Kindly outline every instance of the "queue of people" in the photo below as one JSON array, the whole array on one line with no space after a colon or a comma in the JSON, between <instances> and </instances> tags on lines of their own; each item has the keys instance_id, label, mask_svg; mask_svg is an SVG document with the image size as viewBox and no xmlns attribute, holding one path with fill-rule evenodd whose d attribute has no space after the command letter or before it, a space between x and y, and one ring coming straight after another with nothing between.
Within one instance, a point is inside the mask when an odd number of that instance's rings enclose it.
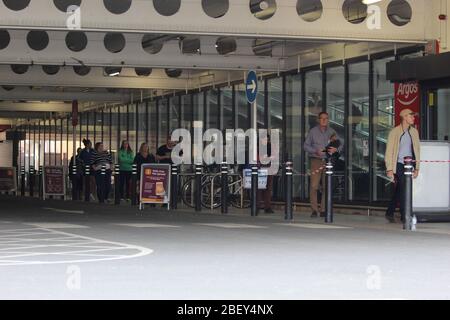
<instances>
[{"instance_id":1,"label":"queue of people","mask_svg":"<svg viewBox=\"0 0 450 320\"><path fill-rule=\"evenodd\" d=\"M84 148L77 148L77 156L71 158L70 163L69 177L73 185L75 198L80 200L86 176L86 166L89 166L90 171L89 176L90 200L97 200L101 203L108 202L109 197L111 190L111 181L113 165L112 155L109 151L105 149L102 142L97 142L92 149L92 142L88 139L83 139ZM131 181L133 164L137 166L137 177L140 178L140 172L142 164L161 163L165 163L172 164L171 155L171 150L177 144L168 138L166 143L158 148L156 158L150 151L149 145L145 142L141 144L138 152L135 155L128 140L122 140L118 153L119 177L118 181L119 185L120 199L124 201L130 201L131 195L131 191L133 187ZM73 171L74 161L76 165L76 171ZM140 185L138 180L137 186Z\"/></svg>"}]
</instances>

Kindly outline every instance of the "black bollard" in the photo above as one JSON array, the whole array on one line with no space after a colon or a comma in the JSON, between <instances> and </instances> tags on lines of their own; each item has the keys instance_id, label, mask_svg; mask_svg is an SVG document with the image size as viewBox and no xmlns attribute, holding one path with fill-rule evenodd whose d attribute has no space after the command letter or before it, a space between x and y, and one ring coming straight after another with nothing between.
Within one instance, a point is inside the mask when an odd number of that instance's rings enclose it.
<instances>
[{"instance_id":1,"label":"black bollard","mask_svg":"<svg viewBox=\"0 0 450 320\"><path fill-rule=\"evenodd\" d=\"M251 187L251 216L253 217L258 215L258 201L257 197L258 189L258 169L257 165L252 165Z\"/></svg>"},{"instance_id":2,"label":"black bollard","mask_svg":"<svg viewBox=\"0 0 450 320\"><path fill-rule=\"evenodd\" d=\"M176 165L172 165L171 170L172 175L171 176L171 208L173 209L177 209L178 197L178 168Z\"/></svg>"},{"instance_id":3,"label":"black bollard","mask_svg":"<svg viewBox=\"0 0 450 320\"><path fill-rule=\"evenodd\" d=\"M89 202L90 200L90 166L86 164L85 169L84 183L85 189L85 202Z\"/></svg>"},{"instance_id":4,"label":"black bollard","mask_svg":"<svg viewBox=\"0 0 450 320\"><path fill-rule=\"evenodd\" d=\"M98 190L99 197L99 201L100 203L104 203L106 199L105 200L106 192L106 166L102 164L100 173L101 175L101 181L100 190ZM99 188L99 186L96 187Z\"/></svg>"},{"instance_id":5,"label":"black bollard","mask_svg":"<svg viewBox=\"0 0 450 320\"><path fill-rule=\"evenodd\" d=\"M330 158L327 160L326 169L326 206L325 223L333 223L333 196L332 192L333 188L332 189L333 183L333 164Z\"/></svg>"},{"instance_id":6,"label":"black bollard","mask_svg":"<svg viewBox=\"0 0 450 320\"><path fill-rule=\"evenodd\" d=\"M75 201L79 200L79 185L77 167L74 163L70 169L72 174L72 200Z\"/></svg>"},{"instance_id":7,"label":"black bollard","mask_svg":"<svg viewBox=\"0 0 450 320\"><path fill-rule=\"evenodd\" d=\"M136 207L137 203L137 164L133 164L132 167L131 187L131 205Z\"/></svg>"},{"instance_id":8,"label":"black bollard","mask_svg":"<svg viewBox=\"0 0 450 320\"><path fill-rule=\"evenodd\" d=\"M201 200L201 194L202 170L202 166L200 165L196 165L195 170L195 189L194 187L195 193L195 210L197 211L201 211L202 207Z\"/></svg>"},{"instance_id":9,"label":"black bollard","mask_svg":"<svg viewBox=\"0 0 450 320\"><path fill-rule=\"evenodd\" d=\"M38 180L38 188L39 198L42 198L43 196L43 167L41 166L39 166L39 170L38 175L39 175Z\"/></svg>"},{"instance_id":10,"label":"black bollard","mask_svg":"<svg viewBox=\"0 0 450 320\"><path fill-rule=\"evenodd\" d=\"M293 164L291 161L287 161L286 164L285 172L286 194L285 218L286 221L292 221L293 219L293 168Z\"/></svg>"},{"instance_id":11,"label":"black bollard","mask_svg":"<svg viewBox=\"0 0 450 320\"><path fill-rule=\"evenodd\" d=\"M222 162L221 173L221 213L224 214L228 213L228 166L226 162Z\"/></svg>"},{"instance_id":12,"label":"black bollard","mask_svg":"<svg viewBox=\"0 0 450 320\"><path fill-rule=\"evenodd\" d=\"M25 196L25 184L26 186L25 177L25 168L23 165L21 168L21 196Z\"/></svg>"},{"instance_id":13,"label":"black bollard","mask_svg":"<svg viewBox=\"0 0 450 320\"><path fill-rule=\"evenodd\" d=\"M404 201L404 211L405 219L403 228L408 231L412 231L412 195L413 189L412 191L413 169L414 169L411 157L404 157L404 195L402 201Z\"/></svg>"},{"instance_id":14,"label":"black bollard","mask_svg":"<svg viewBox=\"0 0 450 320\"><path fill-rule=\"evenodd\" d=\"M29 176L29 193L30 197L34 197L34 192L35 174L35 170L33 166L30 167Z\"/></svg>"},{"instance_id":15,"label":"black bollard","mask_svg":"<svg viewBox=\"0 0 450 320\"><path fill-rule=\"evenodd\" d=\"M115 165L114 178L114 204L116 205L120 205L120 197L121 199L120 190L120 165L118 164Z\"/></svg>"}]
</instances>

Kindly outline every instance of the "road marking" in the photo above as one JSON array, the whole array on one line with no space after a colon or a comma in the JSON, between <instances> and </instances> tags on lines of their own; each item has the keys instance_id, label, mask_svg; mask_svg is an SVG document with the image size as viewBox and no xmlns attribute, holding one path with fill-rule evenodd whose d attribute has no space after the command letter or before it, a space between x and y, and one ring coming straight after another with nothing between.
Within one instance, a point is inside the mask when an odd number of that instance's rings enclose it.
<instances>
[{"instance_id":1,"label":"road marking","mask_svg":"<svg viewBox=\"0 0 450 320\"><path fill-rule=\"evenodd\" d=\"M180 226L170 225L161 224L143 223L132 223L128 224L114 224L114 225L127 227L140 228L180 228Z\"/></svg>"},{"instance_id":2,"label":"road marking","mask_svg":"<svg viewBox=\"0 0 450 320\"><path fill-rule=\"evenodd\" d=\"M318 224L298 223L276 223L275 225L285 226L301 228L316 229L354 229L351 227L347 227L332 225Z\"/></svg>"},{"instance_id":3,"label":"road marking","mask_svg":"<svg viewBox=\"0 0 450 320\"><path fill-rule=\"evenodd\" d=\"M264 226L262 226L243 224L223 223L198 223L195 225L214 227L218 228L233 229L265 229L268 227Z\"/></svg>"},{"instance_id":4,"label":"road marking","mask_svg":"<svg viewBox=\"0 0 450 320\"><path fill-rule=\"evenodd\" d=\"M84 214L84 211L82 210L67 210L54 208L44 207L42 209L46 210L50 210L51 211L63 213L78 214Z\"/></svg>"},{"instance_id":5,"label":"road marking","mask_svg":"<svg viewBox=\"0 0 450 320\"><path fill-rule=\"evenodd\" d=\"M13 247L0 243L0 266L37 265L62 264L67 264L93 262L129 259L145 256L153 253L153 250L145 247L110 241L54 230L48 228L36 227L32 228L11 230L0 230L0 236L5 234L15 242ZM38 234L39 238L30 239L30 234ZM47 224L33 224L33 226L40 225L49 225ZM50 224L53 225L58 227L58 224Z\"/></svg>"},{"instance_id":6,"label":"road marking","mask_svg":"<svg viewBox=\"0 0 450 320\"><path fill-rule=\"evenodd\" d=\"M28 225L34 226L38 228L47 229L83 229L90 228L90 227L82 225L69 224L63 223L31 223Z\"/></svg>"}]
</instances>

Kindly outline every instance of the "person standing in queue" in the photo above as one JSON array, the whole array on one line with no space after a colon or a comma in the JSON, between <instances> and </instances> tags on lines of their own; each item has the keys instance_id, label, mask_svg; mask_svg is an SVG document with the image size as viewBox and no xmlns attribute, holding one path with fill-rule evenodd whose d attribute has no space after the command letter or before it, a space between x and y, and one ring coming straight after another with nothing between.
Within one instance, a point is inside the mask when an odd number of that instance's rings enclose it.
<instances>
[{"instance_id":1,"label":"person standing in queue","mask_svg":"<svg viewBox=\"0 0 450 320\"><path fill-rule=\"evenodd\" d=\"M400 112L401 124L392 129L389 134L387 144L385 156L386 174L388 178L395 181L395 187L392 199L385 215L387 220L392 223L396 222L393 215L399 201L400 205L401 221L405 223L404 200L404 185L405 181L404 168L404 157L410 157L414 160L413 164L415 169L413 175L413 179L418 178L420 166L420 143L419 132L414 126L416 113L409 109L405 109Z\"/></svg>"},{"instance_id":2,"label":"person standing in queue","mask_svg":"<svg viewBox=\"0 0 450 320\"><path fill-rule=\"evenodd\" d=\"M329 126L329 116L327 112L321 112L318 116L318 124L310 130L304 144L304 150L309 154L310 162L310 169L312 173L310 180L310 201L312 212L311 217L317 217L320 211L320 217L325 217L325 196L322 194L320 209L318 202L318 192L321 180L322 182L322 186L325 186L325 178L324 169L325 161L327 158L327 153L330 156L342 150L342 144L340 144L339 148L328 146L332 137L337 138L337 132ZM324 152L326 148L328 152Z\"/></svg>"},{"instance_id":3,"label":"person standing in queue","mask_svg":"<svg viewBox=\"0 0 450 320\"><path fill-rule=\"evenodd\" d=\"M160 163L165 164L173 164L171 153L176 144L176 142L172 141L170 136L169 138L168 136L166 144L163 145L158 148L156 156L156 160Z\"/></svg>"},{"instance_id":4,"label":"person standing in queue","mask_svg":"<svg viewBox=\"0 0 450 320\"><path fill-rule=\"evenodd\" d=\"M118 155L118 160L120 169L119 182L120 195L121 199L130 200L130 186L132 170L132 166L134 162L134 155L132 150L128 141L124 140L121 145Z\"/></svg>"},{"instance_id":5,"label":"person standing in queue","mask_svg":"<svg viewBox=\"0 0 450 320\"><path fill-rule=\"evenodd\" d=\"M94 150L91 157L91 164L94 171L97 188L97 194L99 202L103 203L108 200L109 194L111 188L112 162L112 157L110 153L105 150L102 142L96 142ZM106 170L103 175L102 168L104 166Z\"/></svg>"},{"instance_id":6,"label":"person standing in queue","mask_svg":"<svg viewBox=\"0 0 450 320\"><path fill-rule=\"evenodd\" d=\"M70 179L72 183L72 187L74 190L74 195L75 199L81 199L81 195L83 187L82 179L84 170L82 161L80 155L81 157L82 148L78 148L76 156L72 156L70 160L69 167L69 179ZM74 164L76 167L76 172L74 175L73 168Z\"/></svg>"},{"instance_id":7,"label":"person standing in queue","mask_svg":"<svg viewBox=\"0 0 450 320\"><path fill-rule=\"evenodd\" d=\"M134 164L138 165L137 166L137 194L140 194L140 189L141 169L142 165L145 164L156 163L156 160L153 154L150 153L149 147L148 143L142 143L139 150L134 159Z\"/></svg>"},{"instance_id":8,"label":"person standing in queue","mask_svg":"<svg viewBox=\"0 0 450 320\"><path fill-rule=\"evenodd\" d=\"M264 213L270 214L274 213L271 207L272 192L273 182L273 176L268 171L266 189L258 189L257 198L258 210L264 209ZM261 143L266 146L267 154L267 158L271 158L271 146L270 135L266 135L268 136L261 140ZM258 165L263 169L271 166L269 165L265 165L261 164L259 157L259 152L258 155ZM261 206L261 199L263 202L263 209Z\"/></svg>"},{"instance_id":9,"label":"person standing in queue","mask_svg":"<svg viewBox=\"0 0 450 320\"><path fill-rule=\"evenodd\" d=\"M83 167L83 175L85 175L85 167L91 164L91 159L93 150L92 147L92 142L88 139L83 139L83 143L85 147L81 152L80 157ZM91 200L95 201L95 197L94 196L96 188L95 178L94 173L91 169L90 171L89 183L90 191L90 196Z\"/></svg>"}]
</instances>

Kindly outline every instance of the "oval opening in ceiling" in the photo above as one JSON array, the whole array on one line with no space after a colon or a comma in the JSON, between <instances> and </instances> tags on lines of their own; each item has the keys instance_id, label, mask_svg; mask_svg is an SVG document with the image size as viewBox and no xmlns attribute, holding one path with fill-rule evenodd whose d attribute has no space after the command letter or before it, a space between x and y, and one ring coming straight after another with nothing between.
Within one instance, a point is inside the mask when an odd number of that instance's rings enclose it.
<instances>
[{"instance_id":1,"label":"oval opening in ceiling","mask_svg":"<svg viewBox=\"0 0 450 320\"><path fill-rule=\"evenodd\" d=\"M347 21L354 24L357 24L361 23L366 19L367 15L367 10L368 8L366 4L365 4L360 0L345 0L342 7L342 11L344 16Z\"/></svg>"},{"instance_id":2,"label":"oval opening in ceiling","mask_svg":"<svg viewBox=\"0 0 450 320\"><path fill-rule=\"evenodd\" d=\"M104 45L107 50L112 53L118 53L122 51L125 47L126 43L124 35L120 33L107 33L104 38Z\"/></svg>"},{"instance_id":3,"label":"oval opening in ceiling","mask_svg":"<svg viewBox=\"0 0 450 320\"><path fill-rule=\"evenodd\" d=\"M3 0L4 5L9 9L11 10L18 11L25 9L29 5L31 0Z\"/></svg>"},{"instance_id":4,"label":"oval opening in ceiling","mask_svg":"<svg viewBox=\"0 0 450 320\"><path fill-rule=\"evenodd\" d=\"M394 25L399 26L403 26L407 24L411 21L412 17L412 8L410 4L406 1L404 0L394 0L389 3L387 10L387 14L389 19Z\"/></svg>"},{"instance_id":5,"label":"oval opening in ceiling","mask_svg":"<svg viewBox=\"0 0 450 320\"><path fill-rule=\"evenodd\" d=\"M46 31L38 31L32 30L34 31L30 31L27 35L27 40L28 46L32 49L36 51L40 51L45 49L48 46L49 42L49 37Z\"/></svg>"},{"instance_id":6,"label":"oval opening in ceiling","mask_svg":"<svg viewBox=\"0 0 450 320\"><path fill-rule=\"evenodd\" d=\"M296 9L298 14L304 21L311 22L315 21L321 18L323 12L323 8L322 1L320 0L298 0Z\"/></svg>"},{"instance_id":7,"label":"oval opening in ceiling","mask_svg":"<svg viewBox=\"0 0 450 320\"><path fill-rule=\"evenodd\" d=\"M132 0L104 0L104 5L106 9L110 12L114 14L122 14L126 12L130 9L132 2Z\"/></svg>"},{"instance_id":8,"label":"oval opening in ceiling","mask_svg":"<svg viewBox=\"0 0 450 320\"><path fill-rule=\"evenodd\" d=\"M67 48L71 50L71 51L78 52L83 50L86 48L88 41L87 37L85 33L80 31L71 31L67 33L65 41L66 43Z\"/></svg>"},{"instance_id":9,"label":"oval opening in ceiling","mask_svg":"<svg viewBox=\"0 0 450 320\"><path fill-rule=\"evenodd\" d=\"M57 9L65 13L66 13L70 10L67 10L72 6L80 7L81 3L81 0L54 0L54 4Z\"/></svg>"},{"instance_id":10,"label":"oval opening in ceiling","mask_svg":"<svg viewBox=\"0 0 450 320\"><path fill-rule=\"evenodd\" d=\"M153 4L155 9L160 15L167 16L171 16L177 13L179 10L181 6L181 0L153 0Z\"/></svg>"},{"instance_id":11,"label":"oval opening in ceiling","mask_svg":"<svg viewBox=\"0 0 450 320\"><path fill-rule=\"evenodd\" d=\"M251 13L257 18L261 20L265 20L269 19L275 14L277 9L277 5L275 0L250 0L249 4Z\"/></svg>"},{"instance_id":12,"label":"oval opening in ceiling","mask_svg":"<svg viewBox=\"0 0 450 320\"><path fill-rule=\"evenodd\" d=\"M213 18L218 18L222 17L228 12L229 8L229 0L202 0L202 7L205 13L209 16Z\"/></svg>"}]
</instances>

